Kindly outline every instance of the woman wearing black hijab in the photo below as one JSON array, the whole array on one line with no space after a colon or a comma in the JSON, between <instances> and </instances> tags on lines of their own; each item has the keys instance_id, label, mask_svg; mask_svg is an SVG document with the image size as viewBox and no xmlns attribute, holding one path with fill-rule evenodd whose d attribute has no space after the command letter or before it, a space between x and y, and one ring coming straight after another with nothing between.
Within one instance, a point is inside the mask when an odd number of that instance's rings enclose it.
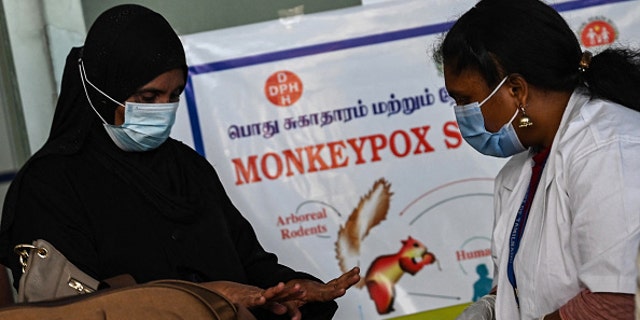
<instances>
[{"instance_id":1,"label":"woman wearing black hijab","mask_svg":"<svg viewBox=\"0 0 640 320\"><path fill-rule=\"evenodd\" d=\"M22 168L7 193L0 230L0 262L11 268L17 286L21 268L13 251L14 245L44 239L51 243L79 268L99 280L130 273L138 283L161 279L182 279L201 283L224 293L233 301L250 308L259 319L300 318L300 310L305 319L330 319L338 306L333 300L360 279L357 268L325 284L311 276L279 264L276 256L261 247L251 226L232 204L212 166L191 148L168 136L174 117L178 99L186 81L187 69L183 47L175 32L161 15L139 5L121 5L108 10L97 19L90 29L83 48L73 48L67 58L60 94L49 138L45 144Z\"/></svg>"}]
</instances>

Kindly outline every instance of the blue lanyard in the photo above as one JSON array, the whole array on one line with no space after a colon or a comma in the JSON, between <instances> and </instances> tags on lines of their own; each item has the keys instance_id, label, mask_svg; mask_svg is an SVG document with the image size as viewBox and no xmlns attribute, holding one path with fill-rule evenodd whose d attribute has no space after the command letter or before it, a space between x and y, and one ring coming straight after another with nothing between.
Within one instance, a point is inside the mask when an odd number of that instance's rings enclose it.
<instances>
[{"instance_id":1,"label":"blue lanyard","mask_svg":"<svg viewBox=\"0 0 640 320\"><path fill-rule=\"evenodd\" d=\"M514 268L514 263L515 257L518 251L528 217L532 202L528 201L530 196L533 199L544 167L547 159L548 154L541 155L545 157L539 162L537 161L533 168L532 177L524 198L520 206L516 216L509 240L509 254L507 268L507 275L513 289L516 302L519 308L519 301L517 285Z\"/></svg>"},{"instance_id":2,"label":"blue lanyard","mask_svg":"<svg viewBox=\"0 0 640 320\"><path fill-rule=\"evenodd\" d=\"M519 306L519 302L516 278L515 279L514 262L515 256L519 248L520 243L526 223L528 216L528 208L526 208L526 204L529 194L530 187L528 188L522 203L521 204L515 219L513 227L510 235L509 242L509 257L507 267L507 273L509 281L513 287L515 299L518 306ZM525 214L525 210L527 211Z\"/></svg>"}]
</instances>

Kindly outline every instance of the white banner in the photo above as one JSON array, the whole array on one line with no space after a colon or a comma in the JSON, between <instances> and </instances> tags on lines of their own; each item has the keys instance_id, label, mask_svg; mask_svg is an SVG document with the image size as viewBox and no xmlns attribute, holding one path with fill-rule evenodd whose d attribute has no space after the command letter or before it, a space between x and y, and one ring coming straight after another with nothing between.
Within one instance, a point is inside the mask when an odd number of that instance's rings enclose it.
<instances>
[{"instance_id":1,"label":"white banner","mask_svg":"<svg viewBox=\"0 0 640 320\"><path fill-rule=\"evenodd\" d=\"M480 155L461 139L438 66L431 59L432 48L456 17L474 5L475 1L415 1L394 1L197 34L182 37L190 66L189 81L172 136L196 148L214 165L235 205L252 223L265 249L277 253L282 263L329 281L357 264L372 285L355 287L338 300L340 307L335 319L375 319L390 318L466 303L487 292L491 285L492 266L490 255L493 179L505 160ZM584 1L555 3L587 47L598 50L616 40L637 38L639 1Z\"/></svg>"}]
</instances>

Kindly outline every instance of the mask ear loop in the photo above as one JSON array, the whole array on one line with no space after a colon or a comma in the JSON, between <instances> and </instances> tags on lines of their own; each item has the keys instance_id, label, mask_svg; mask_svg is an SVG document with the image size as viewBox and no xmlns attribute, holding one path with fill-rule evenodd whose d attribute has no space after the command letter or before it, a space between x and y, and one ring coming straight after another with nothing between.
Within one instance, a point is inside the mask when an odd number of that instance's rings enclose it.
<instances>
[{"instance_id":1,"label":"mask ear loop","mask_svg":"<svg viewBox=\"0 0 640 320\"><path fill-rule=\"evenodd\" d=\"M482 101L479 105L479 107L480 107L494 95L501 87L506 81L508 78L508 76L505 76L502 80L490 94L489 96Z\"/></svg>"},{"instance_id":2,"label":"mask ear loop","mask_svg":"<svg viewBox=\"0 0 640 320\"><path fill-rule=\"evenodd\" d=\"M519 111L517 108L516 111L510 120L504 125L506 126L510 124L514 121L517 116L519 112Z\"/></svg>"},{"instance_id":3,"label":"mask ear loop","mask_svg":"<svg viewBox=\"0 0 640 320\"><path fill-rule=\"evenodd\" d=\"M492 92L491 92L489 96L482 101L479 105L479 108L496 93L506 81L507 80L509 76L505 76ZM516 111L510 120L505 125L505 126L513 122L513 121L516 117L518 114L519 110L520 109L516 108ZM521 107L524 115L522 116L527 118L527 120L529 119L524 112L524 108ZM524 127L522 125L522 118L519 125L520 128ZM528 126L534 124L529 121L527 125L525 126Z\"/></svg>"},{"instance_id":4,"label":"mask ear loop","mask_svg":"<svg viewBox=\"0 0 640 320\"><path fill-rule=\"evenodd\" d=\"M82 59L78 59L80 77L84 90L86 96L90 106L98 116L104 124L108 124L107 123L94 106L88 94L87 88L85 82L87 83L97 91L104 96L116 104L124 107L123 105L109 96L90 82L86 75L86 73Z\"/></svg>"}]
</instances>

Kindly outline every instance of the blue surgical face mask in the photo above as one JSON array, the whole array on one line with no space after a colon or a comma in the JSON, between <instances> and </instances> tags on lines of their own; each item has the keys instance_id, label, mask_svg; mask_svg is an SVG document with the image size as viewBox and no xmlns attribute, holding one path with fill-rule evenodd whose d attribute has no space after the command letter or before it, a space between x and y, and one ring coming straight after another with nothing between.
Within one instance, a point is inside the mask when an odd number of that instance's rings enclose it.
<instances>
[{"instance_id":1,"label":"blue surgical face mask","mask_svg":"<svg viewBox=\"0 0 640 320\"><path fill-rule=\"evenodd\" d=\"M139 152L152 150L164 143L169 136L172 127L174 123L179 102L169 103L157 103L149 104L143 103L125 102L125 106L110 97L95 86L86 78L83 63L80 61L80 75L87 98L91 107L101 120L108 135L119 148L125 151L134 152ZM108 124L97 111L93 105L86 89L85 81L96 90L109 99L125 108L124 123L120 126Z\"/></svg>"},{"instance_id":2,"label":"blue surgical face mask","mask_svg":"<svg viewBox=\"0 0 640 320\"><path fill-rule=\"evenodd\" d=\"M136 151L138 152L152 150L158 147L167 140L170 134L171 128L175 121L176 111L178 107L178 103L150 104L125 102L125 110L124 123L119 126L103 123L106 131L117 146L124 151Z\"/></svg>"},{"instance_id":3,"label":"blue surgical face mask","mask_svg":"<svg viewBox=\"0 0 640 320\"><path fill-rule=\"evenodd\" d=\"M518 113L517 109L512 118L498 131L494 133L488 131L485 127L484 118L480 109L482 105L492 97L505 82L507 78L506 76L487 98L480 103L476 102L465 105L454 107L456 117L460 131L464 139L475 149L482 154L500 157L507 157L526 150L519 140L512 124Z\"/></svg>"}]
</instances>

